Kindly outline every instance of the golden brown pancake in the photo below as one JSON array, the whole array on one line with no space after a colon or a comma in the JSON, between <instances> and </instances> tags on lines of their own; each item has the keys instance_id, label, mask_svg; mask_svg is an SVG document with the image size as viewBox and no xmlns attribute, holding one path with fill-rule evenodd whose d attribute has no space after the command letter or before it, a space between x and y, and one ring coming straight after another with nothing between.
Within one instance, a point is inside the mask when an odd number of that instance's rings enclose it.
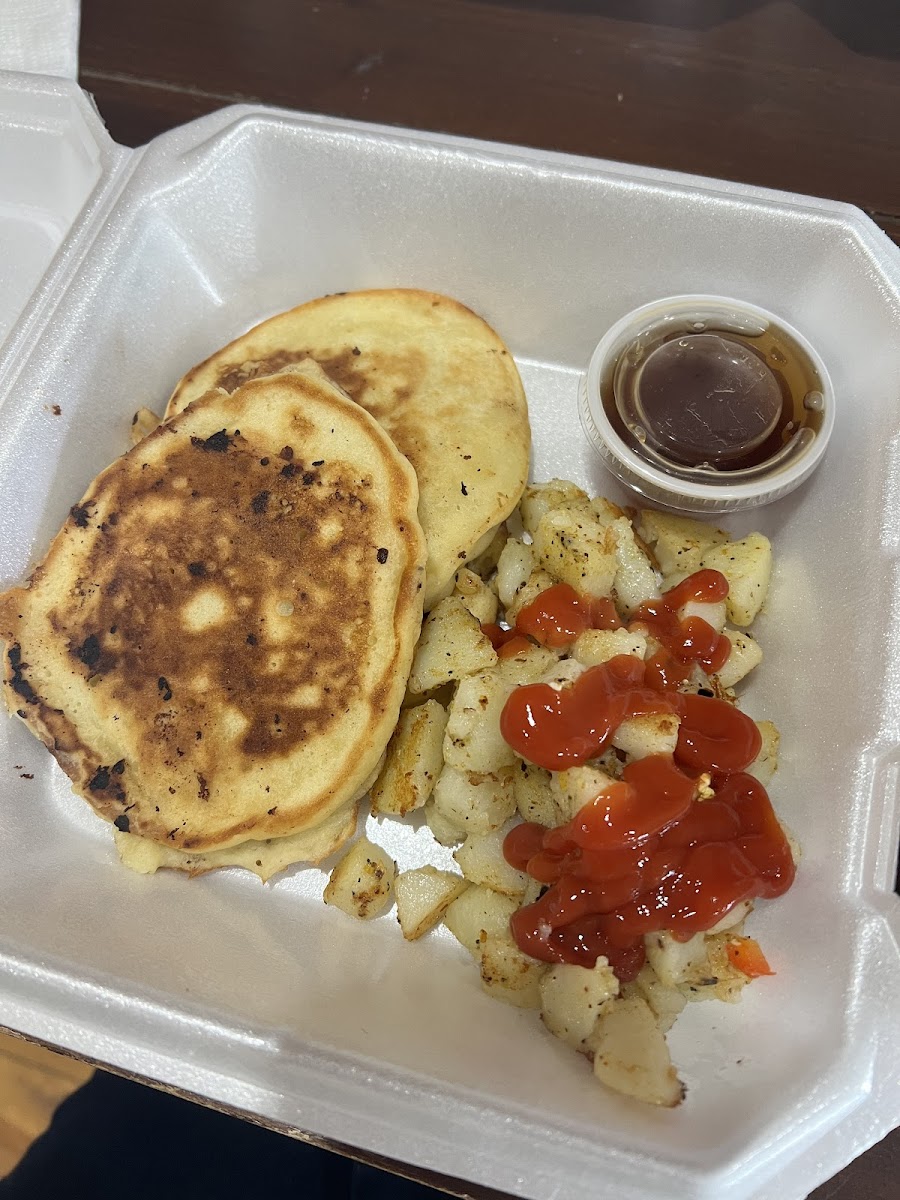
<instances>
[{"instance_id":1,"label":"golden brown pancake","mask_svg":"<svg viewBox=\"0 0 900 1200\"><path fill-rule=\"evenodd\" d=\"M71 513L27 585L0 596L0 633L6 640L6 702L49 747L82 795L117 828L183 851L211 851L310 829L355 798L376 766L394 727L421 621L425 544L416 515L417 485L412 469L377 423L326 379L313 363L248 384L234 394L212 393L152 433L100 475Z\"/></svg>"},{"instance_id":2,"label":"golden brown pancake","mask_svg":"<svg viewBox=\"0 0 900 1200\"><path fill-rule=\"evenodd\" d=\"M176 387L166 410L169 417L215 386L231 392L249 379L272 373L290 364L310 357L381 424L416 470L420 492L419 514L428 545L425 605L427 611L451 586L457 568L480 551L479 543L512 512L522 493L528 474L530 434L525 396L514 361L497 334L478 316L452 299L425 291L394 289L337 294L314 300L263 322L192 369Z\"/></svg>"}]
</instances>

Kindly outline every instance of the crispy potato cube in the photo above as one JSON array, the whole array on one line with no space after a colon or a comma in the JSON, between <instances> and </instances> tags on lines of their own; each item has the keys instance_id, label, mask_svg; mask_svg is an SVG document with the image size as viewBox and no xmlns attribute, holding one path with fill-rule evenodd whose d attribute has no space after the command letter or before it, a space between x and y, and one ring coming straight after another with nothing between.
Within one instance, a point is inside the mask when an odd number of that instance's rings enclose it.
<instances>
[{"instance_id":1,"label":"crispy potato cube","mask_svg":"<svg viewBox=\"0 0 900 1200\"><path fill-rule=\"evenodd\" d=\"M643 659L647 648L647 634L640 629L632 631L625 629L615 630L588 630L578 636L572 650L575 660L585 667L589 667L599 665L618 655L629 654Z\"/></svg>"},{"instance_id":2,"label":"crispy potato cube","mask_svg":"<svg viewBox=\"0 0 900 1200\"><path fill-rule=\"evenodd\" d=\"M687 1000L680 990L663 985L649 964L645 964L634 981L635 985L654 1013L658 1028L664 1033L668 1031L686 1006Z\"/></svg>"},{"instance_id":3,"label":"crispy potato cube","mask_svg":"<svg viewBox=\"0 0 900 1200\"><path fill-rule=\"evenodd\" d=\"M701 563L702 567L720 571L727 579L729 586L729 594L726 602L728 619L738 626L750 626L764 603L768 590L772 565L771 544L765 536L758 533L752 533L740 541L728 542L713 547L704 554Z\"/></svg>"},{"instance_id":4,"label":"crispy potato cube","mask_svg":"<svg viewBox=\"0 0 900 1200\"><path fill-rule=\"evenodd\" d=\"M558 659L552 650L534 644L512 656L500 659L497 669L498 673L510 689L526 684L540 681L557 666Z\"/></svg>"},{"instance_id":5,"label":"crispy potato cube","mask_svg":"<svg viewBox=\"0 0 900 1200\"><path fill-rule=\"evenodd\" d=\"M557 580L568 584L581 594L599 597L610 595L617 569L615 536L610 527L604 527L592 512L571 508L552 510L543 516L534 535L534 551L540 565Z\"/></svg>"},{"instance_id":6,"label":"crispy potato cube","mask_svg":"<svg viewBox=\"0 0 900 1200\"><path fill-rule=\"evenodd\" d=\"M505 522L491 532L489 540L484 550L479 550L467 564L468 568L478 574L482 579L487 580L497 567L500 556L508 538L509 534Z\"/></svg>"},{"instance_id":7,"label":"crispy potato cube","mask_svg":"<svg viewBox=\"0 0 900 1200\"><path fill-rule=\"evenodd\" d=\"M553 829L562 823L561 813L551 788L551 773L543 768L520 761L514 776L514 792L518 813L524 820L537 823Z\"/></svg>"},{"instance_id":8,"label":"crispy potato cube","mask_svg":"<svg viewBox=\"0 0 900 1200\"><path fill-rule=\"evenodd\" d=\"M466 831L460 828L446 817L435 805L433 799L429 799L423 809L426 823L436 841L443 846L452 846L461 842L466 835Z\"/></svg>"},{"instance_id":9,"label":"crispy potato cube","mask_svg":"<svg viewBox=\"0 0 900 1200\"><path fill-rule=\"evenodd\" d=\"M130 442L132 446L136 445L156 429L161 423L161 418L149 409L141 406L135 413L132 419L130 430Z\"/></svg>"},{"instance_id":10,"label":"crispy potato cube","mask_svg":"<svg viewBox=\"0 0 900 1200\"><path fill-rule=\"evenodd\" d=\"M501 713L512 688L497 667L462 679L450 708L443 744L443 758L447 765L463 771L489 774L516 763L515 754L502 736L499 723Z\"/></svg>"},{"instance_id":11,"label":"crispy potato cube","mask_svg":"<svg viewBox=\"0 0 900 1200\"><path fill-rule=\"evenodd\" d=\"M569 964L555 964L540 980L541 1014L544 1024L552 1034L576 1048L580 1046L593 1030L600 1014L608 1002L619 994L619 982L604 957L600 957L592 968Z\"/></svg>"},{"instance_id":12,"label":"crispy potato cube","mask_svg":"<svg viewBox=\"0 0 900 1200\"><path fill-rule=\"evenodd\" d=\"M612 738L612 745L628 754L631 759L640 759L656 754L670 755L674 752L678 738L680 719L675 713L658 713L627 717L614 732Z\"/></svg>"},{"instance_id":13,"label":"crispy potato cube","mask_svg":"<svg viewBox=\"0 0 900 1200\"><path fill-rule=\"evenodd\" d=\"M614 784L615 780L603 771L588 766L572 768L552 775L551 787L560 812L561 823L566 823L572 820L585 805L591 802Z\"/></svg>"},{"instance_id":14,"label":"crispy potato cube","mask_svg":"<svg viewBox=\"0 0 900 1200\"><path fill-rule=\"evenodd\" d=\"M454 852L454 857L466 879L475 884L482 884L499 893L519 899L524 895L528 881L528 875L512 867L506 860L503 851L503 843L507 830L501 829L485 834L469 833L461 847Z\"/></svg>"},{"instance_id":15,"label":"crispy potato cube","mask_svg":"<svg viewBox=\"0 0 900 1200\"><path fill-rule=\"evenodd\" d=\"M486 937L509 938L509 920L518 907L516 900L498 893L483 885L471 885L456 899L449 906L444 915L444 924L457 939L476 959L480 959L481 949Z\"/></svg>"},{"instance_id":16,"label":"crispy potato cube","mask_svg":"<svg viewBox=\"0 0 900 1200\"><path fill-rule=\"evenodd\" d=\"M416 940L436 925L443 917L450 904L468 888L467 880L452 872L438 870L431 865L399 873L395 881L395 893L398 921L405 940Z\"/></svg>"},{"instance_id":17,"label":"crispy potato cube","mask_svg":"<svg viewBox=\"0 0 900 1200\"><path fill-rule=\"evenodd\" d=\"M666 931L645 935L645 946L648 962L662 984L671 988L679 988L690 979L708 977L708 956L704 936L701 932L684 942L677 941Z\"/></svg>"},{"instance_id":18,"label":"crispy potato cube","mask_svg":"<svg viewBox=\"0 0 900 1200\"><path fill-rule=\"evenodd\" d=\"M499 558L497 566L497 589L500 601L504 608L508 608L519 589L524 586L535 566L535 557L532 547L515 538L509 538L505 544Z\"/></svg>"},{"instance_id":19,"label":"crispy potato cube","mask_svg":"<svg viewBox=\"0 0 900 1200\"><path fill-rule=\"evenodd\" d=\"M741 631L726 628L722 631L732 644L728 659L717 674L720 686L728 688L733 687L762 661L763 653L759 643L750 635Z\"/></svg>"},{"instance_id":20,"label":"crispy potato cube","mask_svg":"<svg viewBox=\"0 0 900 1200\"><path fill-rule=\"evenodd\" d=\"M454 595L458 597L464 606L475 618L482 625L496 621L498 608L498 596L474 571L464 567L457 571Z\"/></svg>"},{"instance_id":21,"label":"crispy potato cube","mask_svg":"<svg viewBox=\"0 0 900 1200\"><path fill-rule=\"evenodd\" d=\"M640 604L647 600L659 597L659 579L647 555L637 542L634 531L627 517L621 516L613 521L610 526L615 540L616 571L613 587L613 592L618 610L622 616L630 616Z\"/></svg>"},{"instance_id":22,"label":"crispy potato cube","mask_svg":"<svg viewBox=\"0 0 900 1200\"><path fill-rule=\"evenodd\" d=\"M766 787L777 770L780 741L780 734L776 726L770 721L756 722L762 738L762 746L757 757L746 770Z\"/></svg>"},{"instance_id":23,"label":"crispy potato cube","mask_svg":"<svg viewBox=\"0 0 900 1200\"><path fill-rule=\"evenodd\" d=\"M727 534L723 531L698 520L658 511L645 509L640 511L637 532L641 539L651 547L663 576L668 576L678 572L686 576L700 569L702 556L713 547L727 540Z\"/></svg>"},{"instance_id":24,"label":"crispy potato cube","mask_svg":"<svg viewBox=\"0 0 900 1200\"><path fill-rule=\"evenodd\" d=\"M594 1053L594 1073L599 1080L614 1090L647 1103L665 1107L675 1107L684 1099L684 1089L674 1070L664 1035L659 1029L653 1012L645 1000L636 995L615 999L599 1017L589 1043Z\"/></svg>"},{"instance_id":25,"label":"crispy potato cube","mask_svg":"<svg viewBox=\"0 0 900 1200\"><path fill-rule=\"evenodd\" d=\"M570 481L555 479L545 483L526 486L520 503L519 509L524 529L533 537L541 520L546 513L554 509L573 507L589 508L590 502L587 493Z\"/></svg>"},{"instance_id":26,"label":"crispy potato cube","mask_svg":"<svg viewBox=\"0 0 900 1200\"><path fill-rule=\"evenodd\" d=\"M515 800L512 782L514 773L512 769L488 775L468 774L445 765L434 789L433 798L436 808L449 822L468 833L488 833L501 827L515 813Z\"/></svg>"},{"instance_id":27,"label":"crispy potato cube","mask_svg":"<svg viewBox=\"0 0 900 1200\"><path fill-rule=\"evenodd\" d=\"M397 866L383 849L363 836L357 840L341 858L333 869L323 894L325 903L339 908L350 916L365 920L375 917L384 910L392 899Z\"/></svg>"},{"instance_id":28,"label":"crispy potato cube","mask_svg":"<svg viewBox=\"0 0 900 1200\"><path fill-rule=\"evenodd\" d=\"M678 615L681 620L686 620L692 617L698 617L702 619L719 633L724 631L727 612L727 606L726 601L710 602L694 601L692 600L683 605L678 611Z\"/></svg>"},{"instance_id":29,"label":"crispy potato cube","mask_svg":"<svg viewBox=\"0 0 900 1200\"><path fill-rule=\"evenodd\" d=\"M555 585L556 581L544 568L535 568L513 597L506 609L506 620L511 626L515 624L522 609L537 599L539 595Z\"/></svg>"},{"instance_id":30,"label":"crispy potato cube","mask_svg":"<svg viewBox=\"0 0 900 1200\"><path fill-rule=\"evenodd\" d=\"M482 632L478 621L464 606L458 597L448 597L440 602L426 618L415 653L408 684L408 690L415 694L425 693L451 680L459 679L496 664L497 656L487 636Z\"/></svg>"},{"instance_id":31,"label":"crispy potato cube","mask_svg":"<svg viewBox=\"0 0 900 1200\"><path fill-rule=\"evenodd\" d=\"M480 949L480 968L483 989L492 997L517 1007L539 1009L541 1004L540 982L547 969L547 964L534 959L522 952L509 934L501 935L488 933L482 939Z\"/></svg>"},{"instance_id":32,"label":"crispy potato cube","mask_svg":"<svg viewBox=\"0 0 900 1200\"><path fill-rule=\"evenodd\" d=\"M437 778L443 766L443 741L448 715L442 706L432 699L423 704L403 711L388 748L385 764L371 790L372 810L378 814L403 815L424 805L431 795Z\"/></svg>"}]
</instances>

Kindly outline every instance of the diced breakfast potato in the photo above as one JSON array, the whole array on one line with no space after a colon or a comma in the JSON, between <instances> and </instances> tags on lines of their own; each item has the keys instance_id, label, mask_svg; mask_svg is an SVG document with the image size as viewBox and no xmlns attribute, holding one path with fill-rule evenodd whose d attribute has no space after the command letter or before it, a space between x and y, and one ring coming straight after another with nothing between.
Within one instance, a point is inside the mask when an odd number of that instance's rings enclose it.
<instances>
[{"instance_id":1,"label":"diced breakfast potato","mask_svg":"<svg viewBox=\"0 0 900 1200\"><path fill-rule=\"evenodd\" d=\"M600 496L591 499L591 509L601 524L605 527L622 517L626 516L625 510L604 497Z\"/></svg>"},{"instance_id":2,"label":"diced breakfast potato","mask_svg":"<svg viewBox=\"0 0 900 1200\"><path fill-rule=\"evenodd\" d=\"M543 516L553 509L572 507L589 508L590 502L587 493L570 481L555 479L545 483L526 486L519 507L524 529L533 537Z\"/></svg>"},{"instance_id":3,"label":"diced breakfast potato","mask_svg":"<svg viewBox=\"0 0 900 1200\"><path fill-rule=\"evenodd\" d=\"M618 610L622 616L630 616L641 603L659 596L659 580L644 550L639 546L630 522L626 516L621 516L613 521L610 527L614 536L617 567L613 587L613 592Z\"/></svg>"},{"instance_id":4,"label":"diced breakfast potato","mask_svg":"<svg viewBox=\"0 0 900 1200\"><path fill-rule=\"evenodd\" d=\"M685 577L700 569L702 556L713 547L727 540L727 533L701 521L668 513L645 509L640 511L637 533L652 549L660 569L665 577L679 572Z\"/></svg>"},{"instance_id":5,"label":"diced breakfast potato","mask_svg":"<svg viewBox=\"0 0 900 1200\"><path fill-rule=\"evenodd\" d=\"M610 595L618 566L616 557L615 538L609 527L604 527L592 512L575 508L551 510L542 517L534 536L534 549L537 560L556 580L569 584L580 594L601 597Z\"/></svg>"},{"instance_id":6,"label":"diced breakfast potato","mask_svg":"<svg viewBox=\"0 0 900 1200\"><path fill-rule=\"evenodd\" d=\"M375 813L401 815L423 806L429 798L443 766L443 739L448 717L442 706L432 699L423 704L403 711L389 746L384 766L371 790L372 808Z\"/></svg>"},{"instance_id":7,"label":"diced breakfast potato","mask_svg":"<svg viewBox=\"0 0 900 1200\"><path fill-rule=\"evenodd\" d=\"M433 795L435 807L446 820L466 833L474 832L484 834L501 827L515 813L515 799L512 782L514 769L506 769L495 774L485 775L470 774L445 766L436 784Z\"/></svg>"},{"instance_id":8,"label":"diced breakfast potato","mask_svg":"<svg viewBox=\"0 0 900 1200\"><path fill-rule=\"evenodd\" d=\"M763 653L759 643L749 634L726 627L723 632L732 644L728 659L718 673L719 686L732 688L762 661Z\"/></svg>"},{"instance_id":9,"label":"diced breakfast potato","mask_svg":"<svg viewBox=\"0 0 900 1200\"><path fill-rule=\"evenodd\" d=\"M594 1054L594 1073L599 1080L614 1090L644 1102L666 1107L674 1107L682 1101L685 1092L673 1068L664 1035L658 1027L654 1013L644 999L636 995L615 999L601 1014L588 1043Z\"/></svg>"},{"instance_id":10,"label":"diced breakfast potato","mask_svg":"<svg viewBox=\"0 0 900 1200\"><path fill-rule=\"evenodd\" d=\"M442 846L453 846L462 841L465 836L465 831L461 829L454 823L446 818L443 814L435 805L434 800L430 799L423 808L426 823L436 841Z\"/></svg>"},{"instance_id":11,"label":"diced breakfast potato","mask_svg":"<svg viewBox=\"0 0 900 1200\"><path fill-rule=\"evenodd\" d=\"M453 935L478 960L485 937L490 936L500 939L509 937L509 919L519 906L516 900L498 893L483 885L472 885L450 904L444 916L444 923Z\"/></svg>"},{"instance_id":12,"label":"diced breakfast potato","mask_svg":"<svg viewBox=\"0 0 900 1200\"><path fill-rule=\"evenodd\" d=\"M571 821L584 806L591 802L615 783L614 779L604 772L595 768L585 766L570 768L552 775L552 788L563 824Z\"/></svg>"},{"instance_id":13,"label":"diced breakfast potato","mask_svg":"<svg viewBox=\"0 0 900 1200\"><path fill-rule=\"evenodd\" d=\"M707 947L702 932L683 942L678 941L666 931L645 935L645 945L647 960L661 983L666 987L679 988L690 979L701 978L708 969Z\"/></svg>"},{"instance_id":14,"label":"diced breakfast potato","mask_svg":"<svg viewBox=\"0 0 900 1200\"><path fill-rule=\"evenodd\" d=\"M500 659L497 671L510 690L516 687L543 680L549 672L556 668L558 661L556 654L547 648L532 644L527 649L523 649L514 655Z\"/></svg>"},{"instance_id":15,"label":"diced breakfast potato","mask_svg":"<svg viewBox=\"0 0 900 1200\"><path fill-rule=\"evenodd\" d=\"M496 621L498 606L498 596L481 578L478 574L468 568L461 568L457 573L454 594L481 625Z\"/></svg>"},{"instance_id":16,"label":"diced breakfast potato","mask_svg":"<svg viewBox=\"0 0 900 1200\"><path fill-rule=\"evenodd\" d=\"M522 952L509 934L488 933L481 940L479 962L483 988L491 997L521 1008L539 1009L541 1003L540 982L547 969L547 964L534 959Z\"/></svg>"},{"instance_id":17,"label":"diced breakfast potato","mask_svg":"<svg viewBox=\"0 0 900 1200\"><path fill-rule=\"evenodd\" d=\"M161 423L161 418L145 406L136 411L132 419L130 431L130 441L132 446L136 445L156 429Z\"/></svg>"},{"instance_id":18,"label":"diced breakfast potato","mask_svg":"<svg viewBox=\"0 0 900 1200\"><path fill-rule=\"evenodd\" d=\"M325 903L339 908L350 916L365 920L376 916L384 910L392 899L396 865L383 849L363 836L356 841L337 863L332 872L323 894Z\"/></svg>"},{"instance_id":19,"label":"diced breakfast potato","mask_svg":"<svg viewBox=\"0 0 900 1200\"><path fill-rule=\"evenodd\" d=\"M642 629L595 630L591 629L579 635L573 646L573 657L581 664L586 667L599 665L618 655L632 655L643 659L647 648L647 635Z\"/></svg>"},{"instance_id":20,"label":"diced breakfast potato","mask_svg":"<svg viewBox=\"0 0 900 1200\"><path fill-rule=\"evenodd\" d=\"M720 571L728 580L727 616L736 626L748 626L754 620L766 598L770 580L772 561L771 544L765 536L758 533L753 533L739 541L725 542L708 550L701 560L701 567Z\"/></svg>"},{"instance_id":21,"label":"diced breakfast potato","mask_svg":"<svg viewBox=\"0 0 900 1200\"><path fill-rule=\"evenodd\" d=\"M490 538L485 549L474 556L467 564L468 568L486 580L495 571L501 554L509 535L505 522L491 532Z\"/></svg>"},{"instance_id":22,"label":"diced breakfast potato","mask_svg":"<svg viewBox=\"0 0 900 1200\"><path fill-rule=\"evenodd\" d=\"M543 768L520 761L514 776L514 792L518 813L525 821L534 822L553 829L561 823L561 814L551 787L551 773Z\"/></svg>"},{"instance_id":23,"label":"diced breakfast potato","mask_svg":"<svg viewBox=\"0 0 900 1200\"><path fill-rule=\"evenodd\" d=\"M780 741L780 734L776 726L770 721L762 721L756 723L762 739L762 744L759 754L752 764L747 768L747 772L765 786L769 783L777 770Z\"/></svg>"},{"instance_id":24,"label":"diced breakfast potato","mask_svg":"<svg viewBox=\"0 0 900 1200\"><path fill-rule=\"evenodd\" d=\"M415 653L408 684L409 690L415 694L425 693L453 679L459 679L495 664L498 658L489 640L481 630L479 623L457 597L448 597L440 602L425 620Z\"/></svg>"},{"instance_id":25,"label":"diced breakfast potato","mask_svg":"<svg viewBox=\"0 0 900 1200\"><path fill-rule=\"evenodd\" d=\"M619 993L619 982L605 958L601 957L593 968L570 964L554 964L540 981L541 1006L542 1021L552 1034L576 1048L590 1035L604 1006Z\"/></svg>"},{"instance_id":26,"label":"diced breakfast potato","mask_svg":"<svg viewBox=\"0 0 900 1200\"><path fill-rule=\"evenodd\" d=\"M453 856L468 881L477 884L482 884L497 892L519 899L524 895L528 881L528 876L510 865L504 856L503 844L507 829L499 829L486 834L470 833Z\"/></svg>"},{"instance_id":27,"label":"diced breakfast potato","mask_svg":"<svg viewBox=\"0 0 900 1200\"><path fill-rule=\"evenodd\" d=\"M535 557L532 547L515 538L508 538L499 557L497 568L497 588L500 601L504 608L508 608L517 592L526 582L535 566Z\"/></svg>"},{"instance_id":28,"label":"diced breakfast potato","mask_svg":"<svg viewBox=\"0 0 900 1200\"><path fill-rule=\"evenodd\" d=\"M632 759L639 759L657 754L670 755L674 753L678 738L680 719L675 713L657 713L634 716L625 718L614 732L612 738L612 746L623 751Z\"/></svg>"},{"instance_id":29,"label":"diced breakfast potato","mask_svg":"<svg viewBox=\"0 0 900 1200\"><path fill-rule=\"evenodd\" d=\"M462 680L450 708L443 746L443 756L447 765L465 771L488 774L514 764L515 753L502 737L499 723L501 713L512 688L497 667L470 676Z\"/></svg>"},{"instance_id":30,"label":"diced breakfast potato","mask_svg":"<svg viewBox=\"0 0 900 1200\"><path fill-rule=\"evenodd\" d=\"M726 944L731 934L727 932L715 935L699 933L686 942L678 942L666 931L645 936L645 943L648 962L663 985L678 989L690 1001L715 999L734 1002L747 982L747 977L733 967L728 958Z\"/></svg>"},{"instance_id":31,"label":"diced breakfast potato","mask_svg":"<svg viewBox=\"0 0 900 1200\"><path fill-rule=\"evenodd\" d=\"M678 610L678 617L683 621L693 617L699 617L719 633L724 631L727 612L727 606L726 601L709 602L690 600Z\"/></svg>"},{"instance_id":32,"label":"diced breakfast potato","mask_svg":"<svg viewBox=\"0 0 900 1200\"><path fill-rule=\"evenodd\" d=\"M395 881L395 895L398 920L405 940L415 940L424 935L442 919L449 905L468 888L467 880L452 872L441 871L429 865L406 871L398 875Z\"/></svg>"},{"instance_id":33,"label":"diced breakfast potato","mask_svg":"<svg viewBox=\"0 0 900 1200\"><path fill-rule=\"evenodd\" d=\"M555 585L556 581L550 573L542 568L535 568L530 574L525 582L519 589L506 608L506 619L511 626L515 624L522 609L536 600L539 595Z\"/></svg>"},{"instance_id":34,"label":"diced breakfast potato","mask_svg":"<svg viewBox=\"0 0 900 1200\"><path fill-rule=\"evenodd\" d=\"M685 996L679 989L664 985L650 966L645 963L635 980L635 985L654 1013L658 1028L664 1033L670 1029L687 1004Z\"/></svg>"}]
</instances>

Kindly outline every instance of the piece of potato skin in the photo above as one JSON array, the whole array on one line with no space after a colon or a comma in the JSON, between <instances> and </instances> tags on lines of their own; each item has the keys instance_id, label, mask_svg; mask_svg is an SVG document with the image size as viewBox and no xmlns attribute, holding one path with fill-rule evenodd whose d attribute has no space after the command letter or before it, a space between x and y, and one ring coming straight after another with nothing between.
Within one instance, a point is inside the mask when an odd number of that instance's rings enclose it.
<instances>
[{"instance_id":1,"label":"piece of potato skin","mask_svg":"<svg viewBox=\"0 0 900 1200\"><path fill-rule=\"evenodd\" d=\"M529 876L509 865L503 853L503 841L508 830L504 828L485 834L470 833L453 856L468 881L477 884L482 884L502 894L517 898L524 896Z\"/></svg>"},{"instance_id":2,"label":"piece of potato skin","mask_svg":"<svg viewBox=\"0 0 900 1200\"><path fill-rule=\"evenodd\" d=\"M392 900L396 865L383 849L364 836L352 844L333 869L323 895L325 903L339 908L350 916L365 920L378 916Z\"/></svg>"},{"instance_id":3,"label":"piece of potato skin","mask_svg":"<svg viewBox=\"0 0 900 1200\"><path fill-rule=\"evenodd\" d=\"M602 956L592 968L563 963L553 965L540 980L541 1014L544 1024L552 1034L575 1048L579 1048L595 1027L597 1019L608 1002L619 994L619 981Z\"/></svg>"},{"instance_id":4,"label":"piece of potato skin","mask_svg":"<svg viewBox=\"0 0 900 1200\"><path fill-rule=\"evenodd\" d=\"M468 611L458 597L452 596L441 601L426 618L415 653L407 689L414 694L422 694L447 683L491 666L497 662L496 653L476 618Z\"/></svg>"},{"instance_id":5,"label":"piece of potato skin","mask_svg":"<svg viewBox=\"0 0 900 1200\"><path fill-rule=\"evenodd\" d=\"M395 880L394 888L398 920L404 939L411 941L419 938L440 922L451 903L463 893L469 885L465 878L448 871L441 871L430 865L400 873Z\"/></svg>"},{"instance_id":6,"label":"piece of potato skin","mask_svg":"<svg viewBox=\"0 0 900 1200\"><path fill-rule=\"evenodd\" d=\"M450 904L444 915L444 923L457 940L479 961L486 935L498 938L509 938L509 919L519 906L515 899L498 893L483 885L472 885Z\"/></svg>"},{"instance_id":7,"label":"piece of potato skin","mask_svg":"<svg viewBox=\"0 0 900 1200\"><path fill-rule=\"evenodd\" d=\"M549 965L532 958L521 951L509 934L485 932L480 940L479 963L483 988L491 997L520 1008L539 1009L541 1002L540 982Z\"/></svg>"},{"instance_id":8,"label":"piece of potato skin","mask_svg":"<svg viewBox=\"0 0 900 1200\"><path fill-rule=\"evenodd\" d=\"M695 519L655 510L644 509L640 511L636 531L639 537L651 547L663 576L668 576L678 573L685 577L700 569L702 557L711 548L727 540L727 534L722 530Z\"/></svg>"},{"instance_id":9,"label":"piece of potato skin","mask_svg":"<svg viewBox=\"0 0 900 1200\"><path fill-rule=\"evenodd\" d=\"M446 710L434 700L428 700L423 704L403 711L388 748L385 764L371 790L372 808L376 814L403 815L424 805L430 796L443 765L443 739L448 717Z\"/></svg>"},{"instance_id":10,"label":"piece of potato skin","mask_svg":"<svg viewBox=\"0 0 900 1200\"><path fill-rule=\"evenodd\" d=\"M674 1071L664 1035L658 1027L653 1011L642 997L634 994L613 1000L598 1018L596 1026L587 1043L594 1054L594 1073L599 1080L614 1090L644 1102L664 1107L675 1107L684 1099L685 1090Z\"/></svg>"},{"instance_id":11,"label":"piece of potato skin","mask_svg":"<svg viewBox=\"0 0 900 1200\"><path fill-rule=\"evenodd\" d=\"M752 533L739 541L729 541L713 547L706 552L701 561L701 567L720 571L728 581L729 593L726 602L728 619L736 625L744 627L749 626L758 614L766 598L770 580L772 564L771 544L763 534Z\"/></svg>"}]
</instances>

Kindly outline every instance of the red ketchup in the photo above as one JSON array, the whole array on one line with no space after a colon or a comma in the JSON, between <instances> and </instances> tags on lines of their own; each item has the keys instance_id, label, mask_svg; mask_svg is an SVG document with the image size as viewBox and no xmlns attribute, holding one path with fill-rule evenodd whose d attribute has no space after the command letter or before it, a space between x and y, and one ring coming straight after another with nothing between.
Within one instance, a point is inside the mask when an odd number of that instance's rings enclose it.
<instances>
[{"instance_id":1,"label":"red ketchup","mask_svg":"<svg viewBox=\"0 0 900 1200\"><path fill-rule=\"evenodd\" d=\"M727 596L727 583L718 572L701 571L637 611L632 621L646 627L663 649L646 662L625 654L586 671L562 692L542 683L515 689L501 715L501 730L508 743L526 760L556 771L585 763L603 753L619 724L630 715L675 712L681 720L674 758L660 754L627 764L622 777L582 808L571 823L551 831L531 822L514 827L503 843L506 861L549 887L539 899L512 915L511 929L519 948L537 959L591 966L604 954L621 980L633 980L644 962L644 935L665 929L684 939L712 927L743 899L780 896L793 883L794 867L791 851L762 784L744 772L760 752L761 739L755 722L726 701L674 691L696 662L713 672L723 664L731 645L699 617L680 622L676 611L689 599L717 601ZM590 603L554 587L522 611L515 636L572 639L591 626ZM711 775L716 797L705 801L695 800L697 775ZM549 597L548 610L541 611L543 596Z\"/></svg>"}]
</instances>

